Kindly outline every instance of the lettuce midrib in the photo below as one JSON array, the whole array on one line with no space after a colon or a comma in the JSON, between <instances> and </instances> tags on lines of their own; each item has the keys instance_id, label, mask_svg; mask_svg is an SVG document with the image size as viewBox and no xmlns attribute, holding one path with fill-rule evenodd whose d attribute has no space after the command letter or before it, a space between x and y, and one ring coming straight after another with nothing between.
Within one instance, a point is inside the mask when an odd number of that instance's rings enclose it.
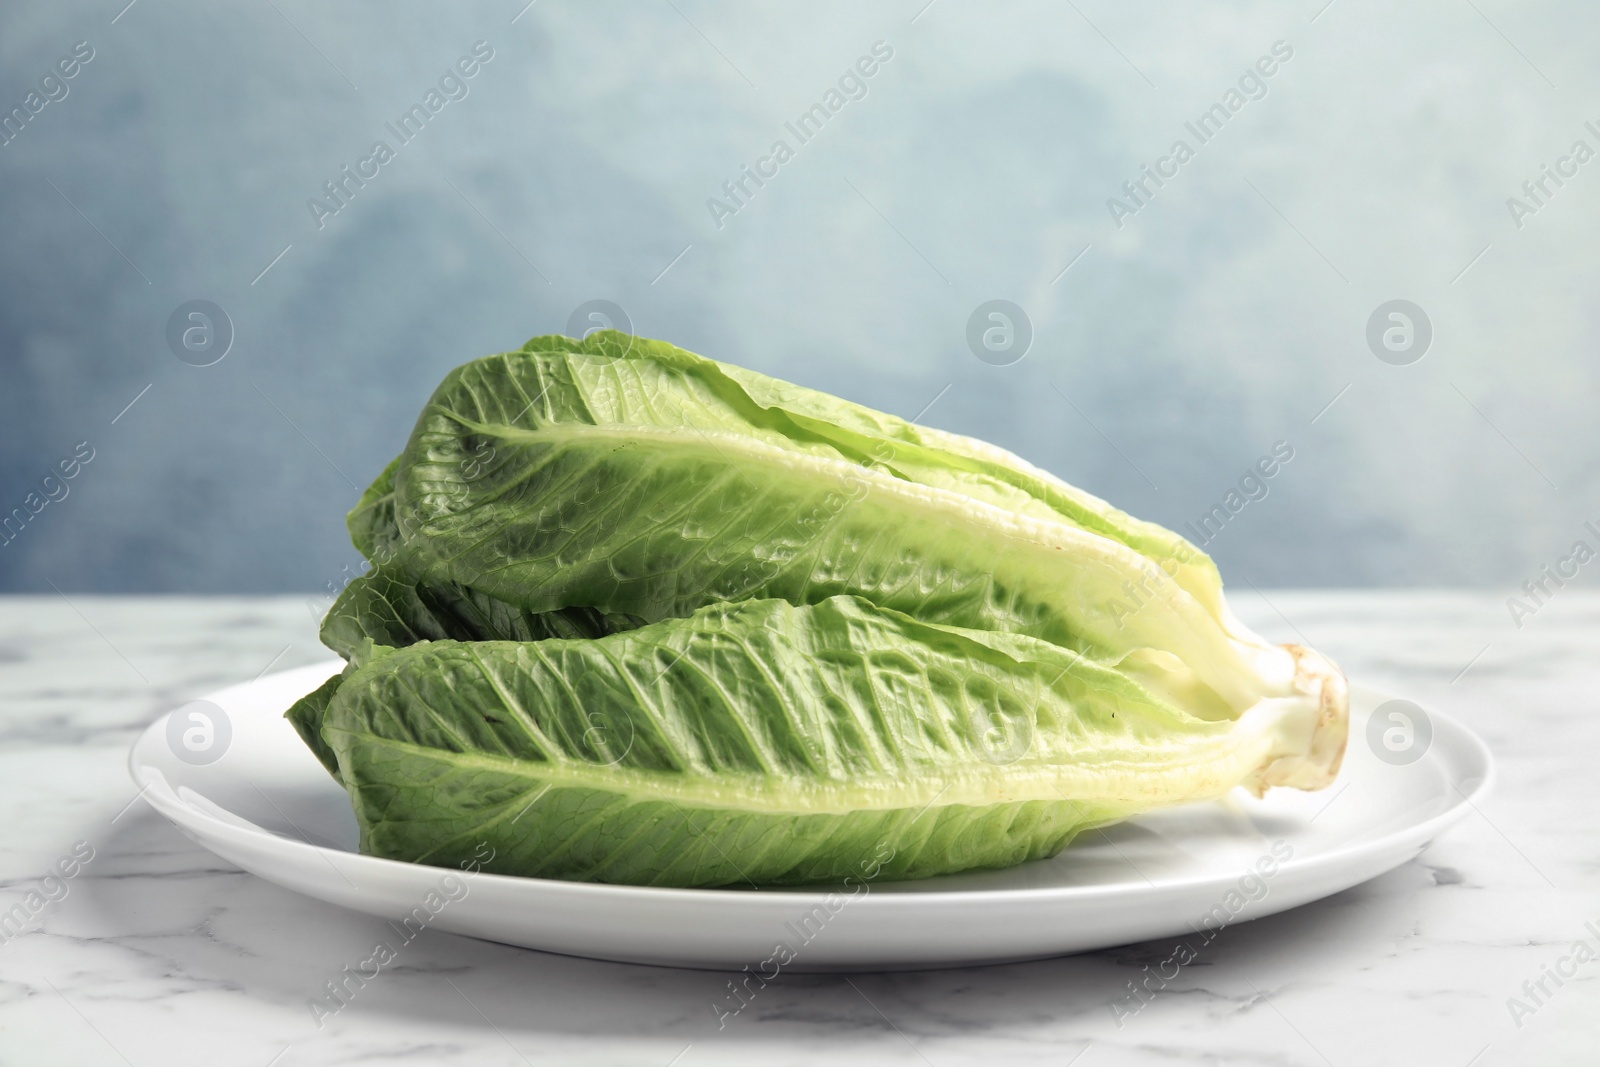
<instances>
[{"instance_id":1,"label":"lettuce midrib","mask_svg":"<svg viewBox=\"0 0 1600 1067\"><path fill-rule=\"evenodd\" d=\"M456 751L329 724L322 731L332 745L334 736L349 739L334 748L346 752L355 744L379 746L409 757L444 763L457 770L477 770L514 777L554 788L574 788L629 797L638 802L667 801L694 809L792 816L917 809L934 805L976 807L1025 802L1102 803L1143 806L1214 797L1226 791L1262 759L1268 746L1262 742L1240 746L1236 738L1220 732L1214 739L1216 751L1188 749L1184 758L1152 768L1149 754L1131 761L1110 761L1092 766L1035 762L958 770L906 768L897 776L852 776L847 780L805 777L776 773L688 773L619 767L566 758L543 761L480 751ZM347 776L346 785L362 787Z\"/></svg>"}]
</instances>

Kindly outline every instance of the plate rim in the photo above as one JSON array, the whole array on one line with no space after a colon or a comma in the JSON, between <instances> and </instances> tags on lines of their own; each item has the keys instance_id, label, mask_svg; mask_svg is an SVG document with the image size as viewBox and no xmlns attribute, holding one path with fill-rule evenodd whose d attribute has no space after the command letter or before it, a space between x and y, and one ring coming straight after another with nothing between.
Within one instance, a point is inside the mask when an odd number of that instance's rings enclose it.
<instances>
[{"instance_id":1,"label":"plate rim","mask_svg":"<svg viewBox=\"0 0 1600 1067\"><path fill-rule=\"evenodd\" d=\"M161 714L140 731L129 748L126 765L135 786L151 805L181 829L196 819L210 824L211 832L233 837L241 843L266 839L271 847L322 855L331 864L336 856L372 871L407 871L405 877L446 868L380 857L319 845L273 832L236 815L247 827L224 820L184 801L159 767L151 767L156 777L141 779L138 757L147 744L157 743L176 707ZM1477 733L1446 712L1425 707L1434 728L1431 746L1439 744L1441 724L1484 771L1469 793L1448 782L1458 798L1447 809L1415 824L1314 856L1280 861L1278 873L1295 872L1311 875L1328 866L1352 866L1407 839L1424 844L1471 812L1492 790L1499 776L1492 751ZM490 885L530 886L539 892L636 901L761 907L771 903L821 902L838 889L803 887L708 888L645 886L478 872L473 880L488 879ZM1083 901L1127 892L1128 883L863 893L875 908L936 908L951 904L1040 901ZM1238 879L1238 872L1150 880L1134 887L1144 894L1178 893L1230 886ZM286 669L222 688L192 699L214 701L293 674L325 670L330 677L345 661L336 659ZM1351 689L1391 700L1395 697L1373 687L1352 682Z\"/></svg>"}]
</instances>

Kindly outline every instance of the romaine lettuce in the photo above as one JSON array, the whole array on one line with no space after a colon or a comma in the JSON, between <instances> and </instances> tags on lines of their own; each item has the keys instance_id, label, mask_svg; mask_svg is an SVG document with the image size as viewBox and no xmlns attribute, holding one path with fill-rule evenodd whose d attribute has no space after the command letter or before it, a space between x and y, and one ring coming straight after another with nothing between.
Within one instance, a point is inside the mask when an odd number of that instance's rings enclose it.
<instances>
[{"instance_id":1,"label":"romaine lettuce","mask_svg":"<svg viewBox=\"0 0 1600 1067\"><path fill-rule=\"evenodd\" d=\"M323 639L352 666L290 711L297 728L352 795L368 852L440 864L490 838L505 872L670 885L794 882L838 878L878 841L893 846L892 877L915 877L1051 854L1085 827L1243 786L1319 788L1333 778L1344 749L1347 698L1338 670L1311 651L1262 641L1229 614L1213 562L1177 535L1133 518L990 445L924 427L655 342L604 332L581 341L549 336L452 371L427 405L406 447L350 513L351 536L376 567L348 588L324 621Z\"/></svg>"}]
</instances>

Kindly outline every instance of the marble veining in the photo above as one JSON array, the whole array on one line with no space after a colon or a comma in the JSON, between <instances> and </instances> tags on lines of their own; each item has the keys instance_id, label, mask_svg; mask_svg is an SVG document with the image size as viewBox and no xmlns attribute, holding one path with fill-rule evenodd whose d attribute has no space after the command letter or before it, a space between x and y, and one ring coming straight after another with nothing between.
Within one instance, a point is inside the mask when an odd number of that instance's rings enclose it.
<instances>
[{"instance_id":1,"label":"marble veining","mask_svg":"<svg viewBox=\"0 0 1600 1067\"><path fill-rule=\"evenodd\" d=\"M198 846L139 801L125 771L125 751L143 725L175 705L261 673L325 659L305 598L0 597L0 913L33 892L44 902L18 935L0 941L0 1063L286 1067L329 1063L630 1064L682 1067L715 1064L1073 1064L1413 1065L1586 1064L1600 1063L1600 960L1586 964L1516 1020L1507 1006L1600 921L1600 778L1593 771L1600 740L1600 599L1569 589L1517 629L1499 597L1465 593L1268 591L1234 598L1243 618L1278 640L1304 640L1335 656L1353 678L1456 715L1488 740L1500 765L1499 786L1483 805L1411 863L1364 885L1286 914L1228 927L1177 978L1120 1025L1111 1008L1145 966L1170 954L1163 941L1020 965L900 974L785 975L720 1030L710 1004L725 992L726 975L567 959L427 930L345 1008L319 1026L307 1004L326 981L385 937L382 921L299 896L244 873ZM94 853L70 878L42 882L76 848Z\"/></svg>"}]
</instances>

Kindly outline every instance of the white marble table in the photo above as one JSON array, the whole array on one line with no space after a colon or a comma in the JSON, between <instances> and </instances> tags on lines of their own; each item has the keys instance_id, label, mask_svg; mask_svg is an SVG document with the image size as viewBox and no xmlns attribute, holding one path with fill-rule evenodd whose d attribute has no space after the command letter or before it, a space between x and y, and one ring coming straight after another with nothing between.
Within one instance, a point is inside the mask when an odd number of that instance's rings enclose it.
<instances>
[{"instance_id":1,"label":"white marble table","mask_svg":"<svg viewBox=\"0 0 1600 1067\"><path fill-rule=\"evenodd\" d=\"M300 897L237 870L193 844L138 800L124 768L125 751L142 725L178 703L267 670L323 659L306 599L0 598L0 912L24 904L27 930L0 943L0 1064L283 1066L353 1062L667 1064L1077 1064L1445 1065L1600 1064L1600 960L1583 963L1530 1014L1515 1020L1507 1002L1562 961L1600 915L1600 599L1569 588L1517 630L1501 597L1479 594L1247 593L1234 598L1241 615L1277 639L1303 638L1336 657L1352 676L1456 715L1487 739L1499 759L1500 784L1486 804L1406 867L1320 903L1237 927L1120 1029L1110 1008L1142 965L1168 954L1161 942L1024 965L854 977L787 975L721 1031L708 1005L725 990L722 975L575 960L430 932L320 1031L307 1004L323 982L381 937L380 920ZM94 855L69 880L40 880L75 850Z\"/></svg>"}]
</instances>

